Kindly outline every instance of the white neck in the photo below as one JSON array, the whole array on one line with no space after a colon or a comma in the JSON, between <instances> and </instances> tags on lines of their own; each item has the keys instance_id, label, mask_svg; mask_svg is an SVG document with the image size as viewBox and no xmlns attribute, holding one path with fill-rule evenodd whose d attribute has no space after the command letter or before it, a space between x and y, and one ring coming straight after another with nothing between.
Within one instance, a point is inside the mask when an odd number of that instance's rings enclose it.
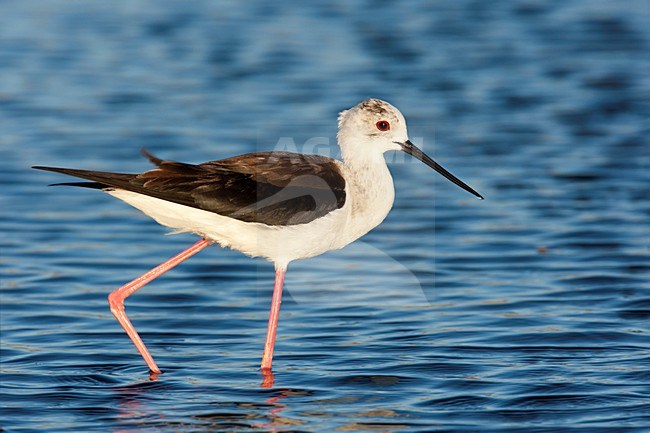
<instances>
[{"instance_id":1,"label":"white neck","mask_svg":"<svg viewBox=\"0 0 650 433\"><path fill-rule=\"evenodd\" d=\"M346 200L350 200L350 218L346 235L354 240L366 233L381 223L391 209L394 199L394 189L393 180L382 153L377 152L370 155L357 155L343 152L344 162L343 166L346 173Z\"/></svg>"}]
</instances>

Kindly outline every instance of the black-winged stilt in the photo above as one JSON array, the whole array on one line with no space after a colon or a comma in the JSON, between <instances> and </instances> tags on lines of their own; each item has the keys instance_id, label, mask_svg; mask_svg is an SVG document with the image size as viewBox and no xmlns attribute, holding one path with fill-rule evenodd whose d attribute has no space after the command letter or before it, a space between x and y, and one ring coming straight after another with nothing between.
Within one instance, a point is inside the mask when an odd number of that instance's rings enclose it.
<instances>
[{"instance_id":1,"label":"black-winged stilt","mask_svg":"<svg viewBox=\"0 0 650 433\"><path fill-rule=\"evenodd\" d=\"M341 248L357 239L381 223L391 209L394 199L393 181L383 156L384 152L401 150L415 157L460 187L480 198L479 194L435 162L408 139L405 118L394 106L377 99L368 99L339 115L337 139L342 152L343 162L328 157L284 152L257 152L196 165L162 160L143 152L158 167L140 174L127 174L38 166L33 168L62 173L92 181L63 184L100 189L137 208L161 224L180 232L192 232L203 238L179 254L111 293L108 297L111 311L133 342L154 375L161 371L125 313L124 300L143 286L212 243L238 250L250 256L261 256L274 263L276 274L265 344L261 364L262 371L270 373L285 273L290 262L319 255L327 251Z\"/></svg>"}]
</instances>

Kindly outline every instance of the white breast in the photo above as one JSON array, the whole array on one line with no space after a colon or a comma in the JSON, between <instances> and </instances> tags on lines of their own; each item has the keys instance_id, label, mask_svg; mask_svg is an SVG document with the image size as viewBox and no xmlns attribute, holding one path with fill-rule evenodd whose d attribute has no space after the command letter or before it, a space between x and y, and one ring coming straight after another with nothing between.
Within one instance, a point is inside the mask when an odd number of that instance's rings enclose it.
<instances>
[{"instance_id":1,"label":"white breast","mask_svg":"<svg viewBox=\"0 0 650 433\"><path fill-rule=\"evenodd\" d=\"M364 235L382 222L391 210L394 200L394 186L392 177L382 157L380 162L359 167L344 165L344 172L346 179L346 207L350 206L345 228L338 240L340 248L350 243Z\"/></svg>"}]
</instances>

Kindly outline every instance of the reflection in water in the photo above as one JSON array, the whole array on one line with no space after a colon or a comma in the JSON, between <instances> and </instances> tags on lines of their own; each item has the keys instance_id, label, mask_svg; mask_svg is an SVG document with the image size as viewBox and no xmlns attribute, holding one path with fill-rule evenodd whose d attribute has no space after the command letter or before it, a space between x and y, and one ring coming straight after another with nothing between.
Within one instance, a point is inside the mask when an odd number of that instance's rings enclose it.
<instances>
[{"instance_id":1,"label":"reflection in water","mask_svg":"<svg viewBox=\"0 0 650 433\"><path fill-rule=\"evenodd\" d=\"M162 391L154 387L152 388L150 382L143 382L131 386L113 387L114 398L118 412L116 416L116 420L120 426L115 433L132 433L137 431L141 431L138 426L152 418L152 411L155 412L156 423L164 422L165 417L160 409L154 409L148 404L149 400L147 394L152 391Z\"/></svg>"},{"instance_id":2,"label":"reflection in water","mask_svg":"<svg viewBox=\"0 0 650 433\"><path fill-rule=\"evenodd\" d=\"M623 8L615 2L581 0L492 2L453 0L391 3L365 2L164 2L79 2L25 0L2 3L0 55L0 184L0 366L0 424L5 431L209 432L220 431L382 431L476 430L488 426L493 430L647 431L649 289L648 282L647 117L649 28L647 0L629 0ZM365 96L382 97L404 108L411 134L424 137L422 147L489 197L478 206L409 158L390 164L396 183L396 206L382 226L351 247L292 266L280 320L275 377L257 373L268 311L273 266L215 247L137 295L128 307L135 324L169 370L140 384L146 373L106 307L106 296L127 274L133 277L186 246L190 236L164 237L156 224L100 194L54 190L44 185L60 179L37 176L26 167L43 164L143 171L148 163L133 156L142 145L173 159L201 161L271 148L289 133L299 152L303 142L334 142L336 111Z\"/></svg>"},{"instance_id":3,"label":"reflection in water","mask_svg":"<svg viewBox=\"0 0 650 433\"><path fill-rule=\"evenodd\" d=\"M274 381L272 372L266 372L261 389L257 391L253 389L244 392L252 397L244 401L233 401L229 402L219 401L212 403L192 403L198 401L218 399L220 395L220 390L197 387L186 389L175 389L173 383L165 384L164 379L157 382L149 381L126 386L113 387L113 401L118 411L115 416L116 424L120 426L113 431L120 433L130 433L142 431L142 427L152 429L174 427L175 423L168 421L167 413L177 416L179 412L186 412L189 419L195 420L185 425L197 431L213 431L235 426L259 429L273 432L282 430L288 426L302 425L306 421L281 414L287 410L291 397L302 398L310 396L309 391L290 389L276 389L269 394L268 390ZM170 392L185 396L185 401L176 406L163 409L155 403L165 397ZM260 394L265 396L263 404L256 402Z\"/></svg>"},{"instance_id":4,"label":"reflection in water","mask_svg":"<svg viewBox=\"0 0 650 433\"><path fill-rule=\"evenodd\" d=\"M288 426L293 426L303 424L303 421L286 417L280 416L281 412L285 411L288 402L287 398L293 395L305 395L305 392L297 393L291 390L286 389L284 390L277 390L278 394L266 399L265 401L269 409L267 413L267 421L265 422L253 424L253 427L265 429L265 431L275 432Z\"/></svg>"}]
</instances>

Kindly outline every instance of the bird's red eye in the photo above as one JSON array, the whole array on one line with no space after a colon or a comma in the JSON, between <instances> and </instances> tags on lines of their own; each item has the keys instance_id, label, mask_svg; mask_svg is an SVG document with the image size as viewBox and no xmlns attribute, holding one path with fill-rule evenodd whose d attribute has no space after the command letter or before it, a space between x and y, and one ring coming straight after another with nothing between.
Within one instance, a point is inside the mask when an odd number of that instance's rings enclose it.
<instances>
[{"instance_id":1,"label":"bird's red eye","mask_svg":"<svg viewBox=\"0 0 650 433\"><path fill-rule=\"evenodd\" d=\"M387 131L390 129L390 125L388 121L383 120L376 122L376 127L381 131Z\"/></svg>"}]
</instances>

